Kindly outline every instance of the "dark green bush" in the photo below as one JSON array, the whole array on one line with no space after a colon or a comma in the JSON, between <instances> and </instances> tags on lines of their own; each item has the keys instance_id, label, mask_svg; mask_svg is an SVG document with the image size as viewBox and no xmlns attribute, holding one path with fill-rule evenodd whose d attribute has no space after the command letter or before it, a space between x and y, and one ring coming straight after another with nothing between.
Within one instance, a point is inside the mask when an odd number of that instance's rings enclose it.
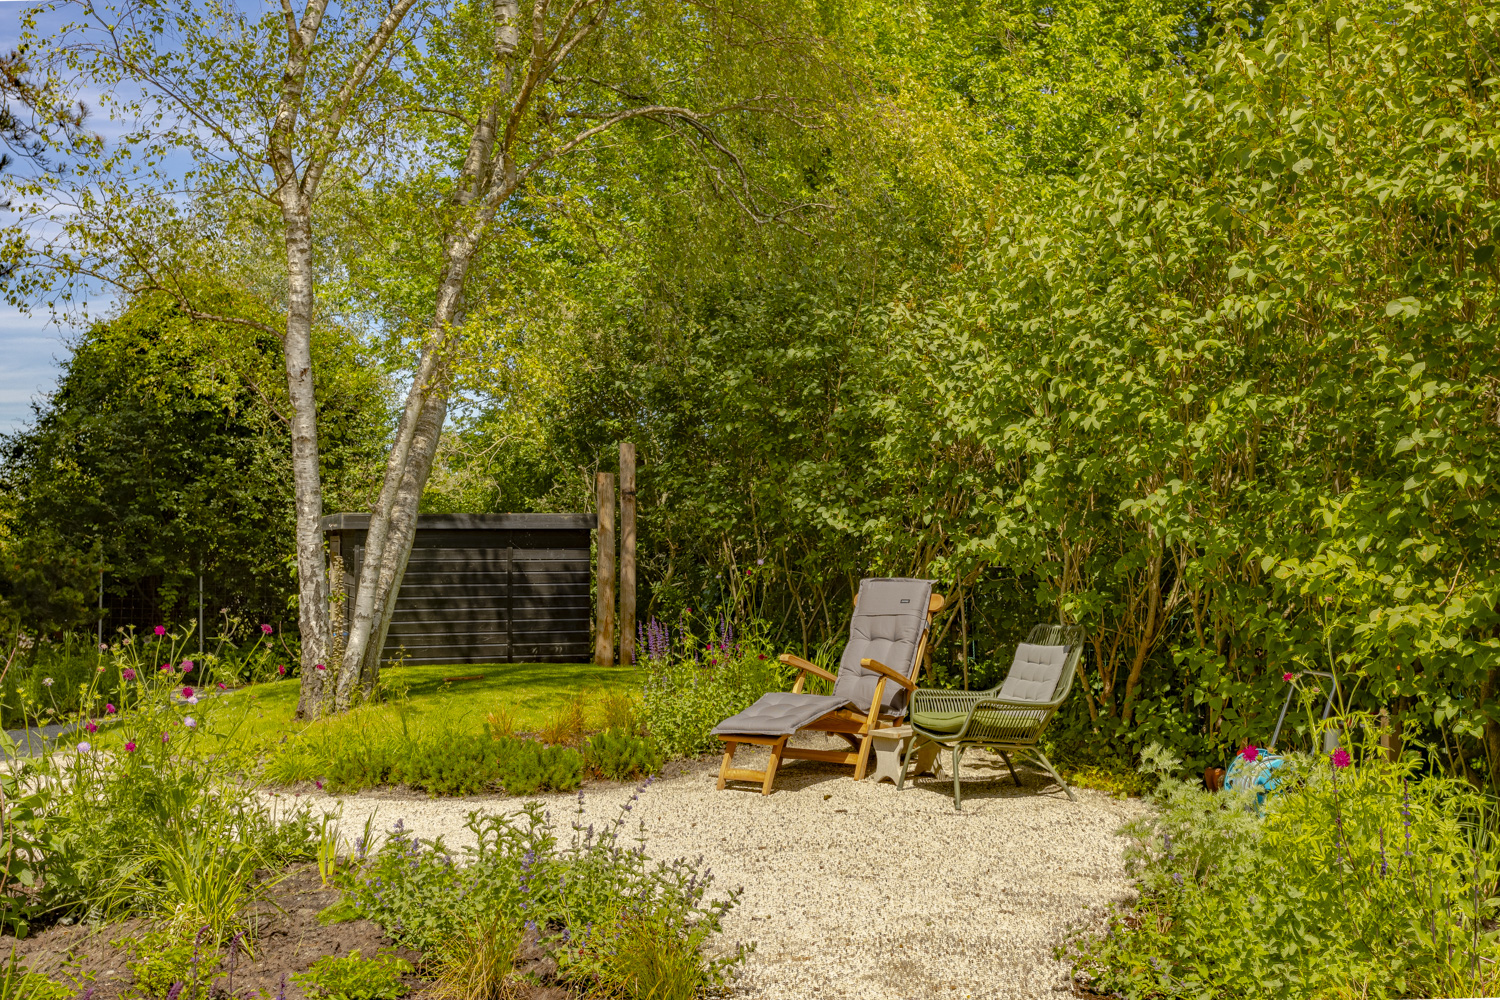
<instances>
[{"instance_id":1,"label":"dark green bush","mask_svg":"<svg viewBox=\"0 0 1500 1000\"><path fill-rule=\"evenodd\" d=\"M605 779L622 780L654 774L663 764L662 754L651 738L620 728L614 728L590 737L584 748L584 762Z\"/></svg>"}]
</instances>

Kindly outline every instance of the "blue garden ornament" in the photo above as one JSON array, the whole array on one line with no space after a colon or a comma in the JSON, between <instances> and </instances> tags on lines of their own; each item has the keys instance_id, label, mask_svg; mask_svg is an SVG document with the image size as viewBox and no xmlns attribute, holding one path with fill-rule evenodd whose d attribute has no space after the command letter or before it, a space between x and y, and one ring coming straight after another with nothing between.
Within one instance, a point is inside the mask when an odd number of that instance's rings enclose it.
<instances>
[{"instance_id":1,"label":"blue garden ornament","mask_svg":"<svg viewBox=\"0 0 1500 1000\"><path fill-rule=\"evenodd\" d=\"M1274 752L1295 688L1290 687L1269 746L1262 748L1248 746L1233 759L1225 775L1224 788L1230 790L1254 790L1258 805L1264 805L1267 794L1276 791L1285 762L1282 756ZM1329 717L1338 688L1336 679L1331 673L1303 670L1302 675L1329 679L1331 686L1322 716L1323 721ZM1330 729L1324 732L1324 752L1328 753L1337 747L1337 733Z\"/></svg>"}]
</instances>

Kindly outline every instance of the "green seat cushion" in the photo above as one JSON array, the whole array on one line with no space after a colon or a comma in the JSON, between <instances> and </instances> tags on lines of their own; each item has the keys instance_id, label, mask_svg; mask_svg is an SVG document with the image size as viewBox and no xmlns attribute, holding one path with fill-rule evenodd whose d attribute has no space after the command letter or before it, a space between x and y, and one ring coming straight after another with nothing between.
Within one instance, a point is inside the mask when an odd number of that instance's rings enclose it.
<instances>
[{"instance_id":1,"label":"green seat cushion","mask_svg":"<svg viewBox=\"0 0 1500 1000\"><path fill-rule=\"evenodd\" d=\"M914 712L911 720L914 727L930 733L943 734L955 734L962 730L969 716L968 712Z\"/></svg>"}]
</instances>

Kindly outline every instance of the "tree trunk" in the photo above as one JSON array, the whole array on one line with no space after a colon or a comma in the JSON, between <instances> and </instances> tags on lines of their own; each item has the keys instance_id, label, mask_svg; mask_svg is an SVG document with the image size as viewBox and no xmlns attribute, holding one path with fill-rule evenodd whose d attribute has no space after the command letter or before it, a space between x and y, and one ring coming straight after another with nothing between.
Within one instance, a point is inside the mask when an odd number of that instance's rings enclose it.
<instances>
[{"instance_id":1,"label":"tree trunk","mask_svg":"<svg viewBox=\"0 0 1500 1000\"><path fill-rule=\"evenodd\" d=\"M311 351L314 292L310 208L289 195L282 211L287 229L288 308L284 355L288 388L292 408L291 433L293 482L295 495L299 614L302 678L296 717L306 719L319 717L323 706L323 672L317 668L326 664L331 647L327 576L321 520L323 515L317 431L317 417Z\"/></svg>"},{"instance_id":2,"label":"tree trunk","mask_svg":"<svg viewBox=\"0 0 1500 1000\"><path fill-rule=\"evenodd\" d=\"M436 390L429 394L418 422L407 470L393 506L389 538L378 581L374 604L377 614L357 675L360 684L367 695L373 692L379 675L380 661L414 538L421 496L430 473L446 414L446 391ZM341 707L346 707L352 695L345 691L341 676ZM351 693L355 675L350 674Z\"/></svg>"}]
</instances>

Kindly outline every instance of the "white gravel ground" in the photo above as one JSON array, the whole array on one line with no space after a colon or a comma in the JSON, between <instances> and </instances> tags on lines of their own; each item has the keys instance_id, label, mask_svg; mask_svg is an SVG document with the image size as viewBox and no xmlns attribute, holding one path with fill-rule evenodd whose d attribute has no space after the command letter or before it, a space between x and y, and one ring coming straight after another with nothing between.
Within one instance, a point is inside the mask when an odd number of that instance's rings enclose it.
<instances>
[{"instance_id":1,"label":"white gravel ground","mask_svg":"<svg viewBox=\"0 0 1500 1000\"><path fill-rule=\"evenodd\" d=\"M717 760L672 765L637 802L632 814L646 825L648 853L660 859L703 856L721 888L744 887L740 904L726 919L723 944L754 943L755 948L735 988L739 996L769 1000L914 1000L918 998L1031 998L1060 996L1069 989L1065 970L1051 955L1067 927L1132 897L1114 830L1144 807L1084 789L1072 803L1042 775L1022 769L1023 788L1015 788L999 759L977 752L965 760L964 812L953 812L950 780L922 779L899 794L889 782L852 781L850 769L801 760L784 763L770 797L747 785L716 791ZM409 830L459 847L470 838L463 822L472 809L513 811L521 800L501 796L439 800L369 793L318 802L325 807L342 800L345 831L353 832L373 810L381 830L401 819ZM586 797L586 823L612 820L632 788L594 788ZM564 834L577 806L576 795L541 795ZM759 768L754 748L741 748L735 764Z\"/></svg>"}]
</instances>

